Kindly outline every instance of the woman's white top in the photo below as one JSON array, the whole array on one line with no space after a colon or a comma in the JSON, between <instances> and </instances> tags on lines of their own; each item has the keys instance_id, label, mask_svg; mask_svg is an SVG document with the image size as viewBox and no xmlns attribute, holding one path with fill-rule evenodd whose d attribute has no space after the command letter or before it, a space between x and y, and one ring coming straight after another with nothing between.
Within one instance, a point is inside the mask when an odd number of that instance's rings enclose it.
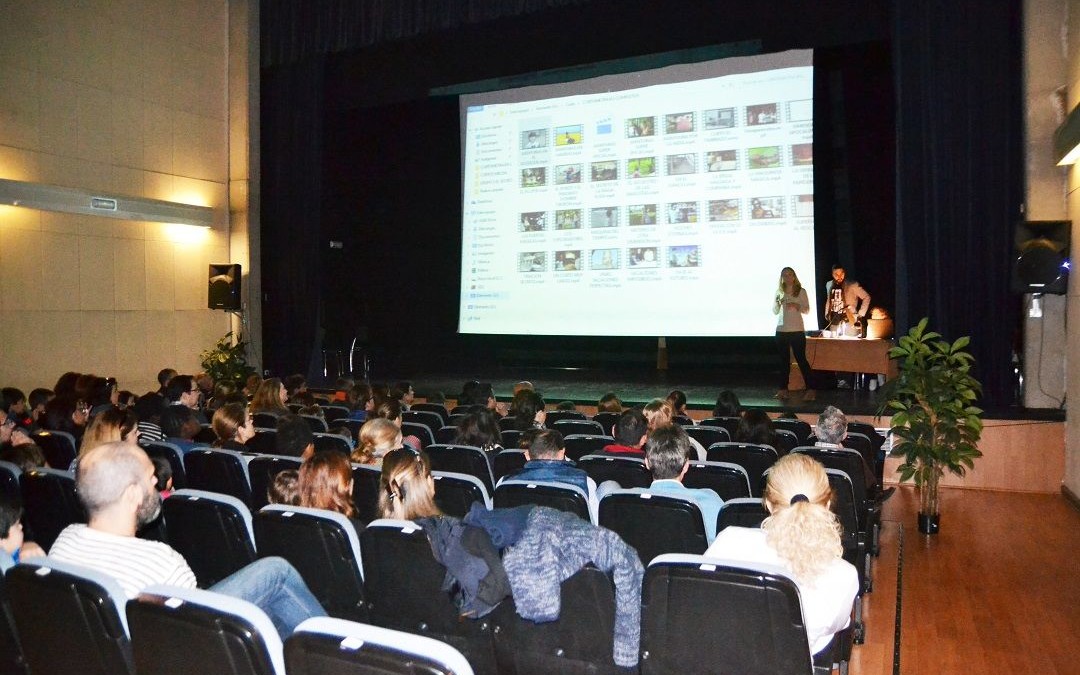
<instances>
[{"instance_id":1,"label":"woman's white top","mask_svg":"<svg viewBox=\"0 0 1080 675\"><path fill-rule=\"evenodd\" d=\"M804 287L795 295L778 293L774 298L773 312L778 315L776 332L801 332L805 331L803 316L809 314L810 309L808 295ZM796 303L796 307L788 303Z\"/></svg>"},{"instance_id":2,"label":"woman's white top","mask_svg":"<svg viewBox=\"0 0 1080 675\"><path fill-rule=\"evenodd\" d=\"M836 558L829 565L810 585L791 576L800 592L804 622L807 631L811 654L816 654L827 646L835 633L845 628L849 623L853 603L858 591L858 573L852 565L841 558ZM717 534L704 555L729 560L767 564L790 570L789 566L766 541L766 532L760 529L729 526Z\"/></svg>"}]
</instances>

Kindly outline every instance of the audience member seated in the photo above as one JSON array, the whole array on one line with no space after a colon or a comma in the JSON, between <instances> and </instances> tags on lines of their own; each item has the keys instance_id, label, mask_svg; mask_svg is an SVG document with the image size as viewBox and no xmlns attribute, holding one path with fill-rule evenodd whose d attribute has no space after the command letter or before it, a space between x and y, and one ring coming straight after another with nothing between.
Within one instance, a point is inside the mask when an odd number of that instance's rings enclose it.
<instances>
[{"instance_id":1,"label":"audience member seated","mask_svg":"<svg viewBox=\"0 0 1080 675\"><path fill-rule=\"evenodd\" d=\"M201 394L201 399L204 403L210 399L214 392L215 388L215 384L213 379L207 372L201 372L194 376L194 381L196 385L200 390Z\"/></svg>"},{"instance_id":2,"label":"audience member seated","mask_svg":"<svg viewBox=\"0 0 1080 675\"><path fill-rule=\"evenodd\" d=\"M238 402L246 404L247 400L239 390L235 382L231 381L224 381L215 383L213 394L206 403L205 407L208 414L212 415L223 405L230 402Z\"/></svg>"},{"instance_id":3,"label":"audience member seated","mask_svg":"<svg viewBox=\"0 0 1080 675\"><path fill-rule=\"evenodd\" d=\"M597 407L597 413L610 412L619 413L623 412L623 404L619 397L613 392L609 391L599 399Z\"/></svg>"},{"instance_id":4,"label":"audience member seated","mask_svg":"<svg viewBox=\"0 0 1080 675\"><path fill-rule=\"evenodd\" d=\"M72 524L61 533L50 550L50 558L95 569L116 579L130 600L150 584L165 584L187 588L196 588L195 574L181 555L164 543L135 538L136 529L156 519L161 507L161 499L156 488L153 466L146 454L135 445L119 441L99 446L82 457L76 473L76 491L89 517L88 524ZM270 557L254 562L214 585L209 590L252 602L269 616L283 639L302 621L313 616L326 616L324 611L294 568L282 559Z\"/></svg>"},{"instance_id":5,"label":"audience member seated","mask_svg":"<svg viewBox=\"0 0 1080 675\"><path fill-rule=\"evenodd\" d=\"M577 411L577 406L573 401L569 400L565 400L556 405L556 411Z\"/></svg>"},{"instance_id":6,"label":"audience member seated","mask_svg":"<svg viewBox=\"0 0 1080 675\"><path fill-rule=\"evenodd\" d=\"M169 368L165 368L160 370L157 376L157 379L159 383L159 388L157 393L163 396L166 396L167 385L170 380L178 375L178 373L175 369Z\"/></svg>"},{"instance_id":7,"label":"audience member seated","mask_svg":"<svg viewBox=\"0 0 1080 675\"><path fill-rule=\"evenodd\" d=\"M118 396L117 407L124 410L133 408L138 399L138 396L132 392L127 390L121 390Z\"/></svg>"},{"instance_id":8,"label":"audience member seated","mask_svg":"<svg viewBox=\"0 0 1080 675\"><path fill-rule=\"evenodd\" d=\"M296 506L300 505L299 492L299 472L294 469L288 469L276 473L267 488L267 500L269 504L278 504Z\"/></svg>"},{"instance_id":9,"label":"audience member seated","mask_svg":"<svg viewBox=\"0 0 1080 675\"><path fill-rule=\"evenodd\" d=\"M625 455L641 457L645 454L644 446L648 435L648 423L643 413L635 409L628 409L622 413L613 428L612 433L616 443L605 446L603 452L607 454Z\"/></svg>"},{"instance_id":10,"label":"audience member seated","mask_svg":"<svg viewBox=\"0 0 1080 675\"><path fill-rule=\"evenodd\" d=\"M0 461L6 461L19 467L22 472L28 472L37 468L48 467L43 450L36 444L31 442L25 444L13 445L5 445L0 448Z\"/></svg>"},{"instance_id":11,"label":"audience member seated","mask_svg":"<svg viewBox=\"0 0 1080 675\"><path fill-rule=\"evenodd\" d=\"M77 445L81 440L89 417L89 408L83 400L71 395L62 396L58 395L47 403L43 417L43 429L51 431L61 431L71 434L76 440Z\"/></svg>"},{"instance_id":12,"label":"audience member seated","mask_svg":"<svg viewBox=\"0 0 1080 675\"><path fill-rule=\"evenodd\" d=\"M81 374L73 371L68 371L61 375L53 386L54 396L77 396L75 389L75 384Z\"/></svg>"},{"instance_id":13,"label":"audience member seated","mask_svg":"<svg viewBox=\"0 0 1080 675\"><path fill-rule=\"evenodd\" d=\"M657 429L672 425L674 416L674 409L669 401L665 399L654 399L649 403L645 405L642 411L648 423L648 430L650 434ZM694 450L696 456L691 458L703 462L706 458L706 450L696 439L690 438L690 443Z\"/></svg>"},{"instance_id":14,"label":"audience member seated","mask_svg":"<svg viewBox=\"0 0 1080 675\"><path fill-rule=\"evenodd\" d=\"M246 380L243 388L241 392L248 403L253 399L255 394L261 386L263 381L261 376L256 373L252 373Z\"/></svg>"},{"instance_id":15,"label":"audience member seated","mask_svg":"<svg viewBox=\"0 0 1080 675\"><path fill-rule=\"evenodd\" d=\"M263 413L281 416L291 413L286 405L287 397L286 389L279 378L270 378L263 381L253 397L249 410L250 414Z\"/></svg>"},{"instance_id":16,"label":"audience member seated","mask_svg":"<svg viewBox=\"0 0 1080 675\"><path fill-rule=\"evenodd\" d=\"M520 431L532 429L544 429L546 418L545 404L543 399L537 392L530 390L523 390L515 396L513 403L515 414L513 428Z\"/></svg>"},{"instance_id":17,"label":"audience member seated","mask_svg":"<svg viewBox=\"0 0 1080 675\"><path fill-rule=\"evenodd\" d=\"M379 418L387 420L391 422L400 430L403 423L400 404L396 399L387 399L378 403L371 413L371 419ZM419 450L423 447L420 439L413 435L403 436L403 443L411 447L415 450Z\"/></svg>"},{"instance_id":18,"label":"audience member seated","mask_svg":"<svg viewBox=\"0 0 1080 675\"><path fill-rule=\"evenodd\" d=\"M356 448L352 454L352 461L359 464L381 466L384 456L391 451L402 447L403 440L400 428L389 420L381 418L375 418L368 421L361 427L359 440Z\"/></svg>"},{"instance_id":19,"label":"audience member seated","mask_svg":"<svg viewBox=\"0 0 1080 675\"><path fill-rule=\"evenodd\" d=\"M653 481L648 489L632 488L634 492L668 495L689 499L698 505L704 520L706 535L709 543L715 538L717 516L724 502L715 491L705 488L688 488L683 485L683 479L689 467L691 449L690 438L682 428L677 425L672 425L655 430L650 434L645 445L645 464L652 474Z\"/></svg>"},{"instance_id":20,"label":"audience member seated","mask_svg":"<svg viewBox=\"0 0 1080 675\"><path fill-rule=\"evenodd\" d=\"M827 476L822 465L806 455L794 453L780 459L768 472L764 500L769 516L759 528L728 527L718 534L705 556L779 566L788 573L800 591L804 619L812 654L827 647L834 634L848 626L853 602L858 590L857 570L843 559L839 523L830 509L831 492Z\"/></svg>"},{"instance_id":21,"label":"audience member seated","mask_svg":"<svg viewBox=\"0 0 1080 675\"><path fill-rule=\"evenodd\" d=\"M161 428L166 437L165 441L178 446L184 455L198 445L193 440L202 428L195 416L194 411L184 406L170 406L161 414Z\"/></svg>"},{"instance_id":22,"label":"audience member seated","mask_svg":"<svg viewBox=\"0 0 1080 675\"><path fill-rule=\"evenodd\" d=\"M237 402L230 402L220 407L214 414L212 421L212 427L217 438L214 444L217 448L240 451L247 451L245 444L255 433L252 417L248 412L246 404Z\"/></svg>"},{"instance_id":23,"label":"audience member seated","mask_svg":"<svg viewBox=\"0 0 1080 675\"><path fill-rule=\"evenodd\" d=\"M736 417L740 415L742 408L737 395L732 390L722 390L718 396L712 414L713 417Z\"/></svg>"},{"instance_id":24,"label":"audience member seated","mask_svg":"<svg viewBox=\"0 0 1080 675\"><path fill-rule=\"evenodd\" d=\"M398 402L402 411L409 411L415 400L415 391L412 382L408 381L400 381L394 383L390 389L390 398Z\"/></svg>"},{"instance_id":25,"label":"audience member seated","mask_svg":"<svg viewBox=\"0 0 1080 675\"><path fill-rule=\"evenodd\" d=\"M366 421L370 412L374 409L374 403L372 389L368 384L362 383L353 385L348 391L347 402L351 412L347 419L358 421Z\"/></svg>"},{"instance_id":26,"label":"audience member seated","mask_svg":"<svg viewBox=\"0 0 1080 675\"><path fill-rule=\"evenodd\" d=\"M315 453L301 465L298 474L298 497L300 506L327 510L339 513L350 519L358 533L364 529L364 523L358 519L352 495L353 487L352 470L348 458L335 450Z\"/></svg>"},{"instance_id":27,"label":"audience member seated","mask_svg":"<svg viewBox=\"0 0 1080 675\"><path fill-rule=\"evenodd\" d=\"M477 408L466 414L459 422L457 426L457 433L454 439L453 444L480 447L488 456L490 461L495 454L503 450L501 431L495 413L488 408Z\"/></svg>"},{"instance_id":28,"label":"audience member seated","mask_svg":"<svg viewBox=\"0 0 1080 675\"><path fill-rule=\"evenodd\" d=\"M89 394L87 399L91 408L90 414L91 418L108 409L117 406L119 399L119 388L117 380L111 377L107 378L96 376L91 376Z\"/></svg>"},{"instance_id":29,"label":"audience member seated","mask_svg":"<svg viewBox=\"0 0 1080 675\"><path fill-rule=\"evenodd\" d=\"M43 388L36 388L30 392L28 401L29 409L29 414L31 418L31 432L35 432L41 430L41 420L44 414L46 405L54 396L53 391Z\"/></svg>"},{"instance_id":30,"label":"audience member seated","mask_svg":"<svg viewBox=\"0 0 1080 675\"><path fill-rule=\"evenodd\" d=\"M21 561L45 556L45 553L37 543L24 541L23 526L21 522L23 508L15 502L0 498L0 578L9 569Z\"/></svg>"},{"instance_id":31,"label":"audience member seated","mask_svg":"<svg viewBox=\"0 0 1080 675\"><path fill-rule=\"evenodd\" d=\"M296 457L306 460L314 453L314 436L306 420L297 415L291 414L278 416L275 439L275 454Z\"/></svg>"},{"instance_id":32,"label":"audience member seated","mask_svg":"<svg viewBox=\"0 0 1080 675\"><path fill-rule=\"evenodd\" d=\"M167 401L165 397L153 392L148 392L139 398L133 409L138 419L139 438L141 442L163 441L166 437L160 425L162 413L167 409Z\"/></svg>"},{"instance_id":33,"label":"audience member seated","mask_svg":"<svg viewBox=\"0 0 1080 675\"><path fill-rule=\"evenodd\" d=\"M783 454L783 450L778 442L774 426L771 419L765 411L758 409L747 409L740 418L733 441L743 443L769 446L776 450L779 456Z\"/></svg>"},{"instance_id":34,"label":"audience member seated","mask_svg":"<svg viewBox=\"0 0 1080 675\"><path fill-rule=\"evenodd\" d=\"M79 449L79 458L94 448L106 443L121 440L135 445L139 438L138 419L132 411L121 410L117 408L111 408L96 416L87 429Z\"/></svg>"},{"instance_id":35,"label":"audience member seated","mask_svg":"<svg viewBox=\"0 0 1080 675\"><path fill-rule=\"evenodd\" d=\"M288 402L301 402L294 399L299 395L308 392L306 377L298 373L286 377L283 383L285 387Z\"/></svg>"},{"instance_id":36,"label":"audience member seated","mask_svg":"<svg viewBox=\"0 0 1080 675\"><path fill-rule=\"evenodd\" d=\"M7 419L10 419L17 428L30 429L33 420L29 412L26 398L22 391L16 388L10 387L4 387L0 392L0 412L6 413Z\"/></svg>"},{"instance_id":37,"label":"audience member seated","mask_svg":"<svg viewBox=\"0 0 1080 675\"><path fill-rule=\"evenodd\" d=\"M30 437L27 429L18 425L16 419L4 411L0 409L0 447L5 448L9 447L33 444L33 440Z\"/></svg>"},{"instance_id":38,"label":"audience member seated","mask_svg":"<svg viewBox=\"0 0 1080 675\"><path fill-rule=\"evenodd\" d=\"M174 489L172 467L168 460L162 457L151 457L154 469L155 482L161 499L163 500L169 497Z\"/></svg>"},{"instance_id":39,"label":"audience member seated","mask_svg":"<svg viewBox=\"0 0 1080 675\"><path fill-rule=\"evenodd\" d=\"M671 391L667 397L667 401L672 405L673 417L680 416L691 419L687 407L687 398L684 392L676 389Z\"/></svg>"},{"instance_id":40,"label":"audience member seated","mask_svg":"<svg viewBox=\"0 0 1080 675\"><path fill-rule=\"evenodd\" d=\"M829 449L839 449L845 447L841 444L847 436L847 422L845 414L839 409L834 406L828 406L819 416L816 429L816 438L815 447ZM877 485L876 474L872 465L863 457L864 483L867 491ZM889 497L896 488L890 488L888 494ZM857 476L851 476L851 480L857 480Z\"/></svg>"},{"instance_id":41,"label":"audience member seated","mask_svg":"<svg viewBox=\"0 0 1080 675\"><path fill-rule=\"evenodd\" d=\"M195 383L193 375L177 375L170 380L166 387L166 396L168 406L184 406L194 411L201 425L205 420L199 408L201 396L201 391Z\"/></svg>"},{"instance_id":42,"label":"audience member seated","mask_svg":"<svg viewBox=\"0 0 1080 675\"><path fill-rule=\"evenodd\" d=\"M568 484L582 489L588 497L590 512L595 514L598 496L595 483L584 470L577 468L574 463L565 459L565 450L562 433L555 430L537 430L531 437L526 454L526 463L522 469L501 479L500 483L505 480L554 482Z\"/></svg>"}]
</instances>

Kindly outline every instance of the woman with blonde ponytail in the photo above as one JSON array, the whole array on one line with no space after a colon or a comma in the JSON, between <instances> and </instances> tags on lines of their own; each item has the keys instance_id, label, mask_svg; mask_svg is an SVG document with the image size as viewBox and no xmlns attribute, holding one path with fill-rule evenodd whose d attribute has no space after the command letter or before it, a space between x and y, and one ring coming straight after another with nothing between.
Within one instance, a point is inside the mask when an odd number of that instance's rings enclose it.
<instances>
[{"instance_id":1,"label":"woman with blonde ponytail","mask_svg":"<svg viewBox=\"0 0 1080 675\"><path fill-rule=\"evenodd\" d=\"M825 471L821 464L806 455L795 453L783 457L769 469L763 502L770 515L759 528L728 527L718 534L705 555L726 560L760 563L777 566L787 571L799 589L811 652L815 654L827 647L834 634L848 626L853 602L858 590L858 576L854 566L843 560L839 523L829 507L831 491Z\"/></svg>"},{"instance_id":2,"label":"woman with blonde ponytail","mask_svg":"<svg viewBox=\"0 0 1080 675\"><path fill-rule=\"evenodd\" d=\"M434 480L431 473L430 462L426 454L406 448L389 451L383 458L378 503L380 517L407 520L434 517L443 515L434 500Z\"/></svg>"}]
</instances>

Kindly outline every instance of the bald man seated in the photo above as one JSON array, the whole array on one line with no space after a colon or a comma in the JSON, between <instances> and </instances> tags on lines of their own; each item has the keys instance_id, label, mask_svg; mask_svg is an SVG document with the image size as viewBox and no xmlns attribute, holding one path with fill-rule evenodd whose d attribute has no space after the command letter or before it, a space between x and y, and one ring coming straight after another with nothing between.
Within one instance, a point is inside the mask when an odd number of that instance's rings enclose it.
<instances>
[{"instance_id":1,"label":"bald man seated","mask_svg":"<svg viewBox=\"0 0 1080 675\"><path fill-rule=\"evenodd\" d=\"M89 517L89 524L72 524L63 530L49 551L48 558L92 568L115 578L129 598L135 598L142 589L153 584L164 584L186 588L196 588L195 575L183 557L167 544L135 538L136 529L156 519L161 507L153 464L142 449L131 443L119 441L104 444L89 451L79 459L76 475L76 491ZM257 560L214 585L209 590L252 602L266 613L284 640L301 621L314 616L325 616L325 612L294 568L282 558L271 557Z\"/></svg>"}]
</instances>

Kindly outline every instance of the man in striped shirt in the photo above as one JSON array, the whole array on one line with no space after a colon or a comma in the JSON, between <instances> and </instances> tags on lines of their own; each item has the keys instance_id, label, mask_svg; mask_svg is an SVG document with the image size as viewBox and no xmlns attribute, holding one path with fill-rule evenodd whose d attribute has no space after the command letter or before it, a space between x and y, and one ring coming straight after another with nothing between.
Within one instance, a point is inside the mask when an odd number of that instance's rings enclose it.
<instances>
[{"instance_id":1,"label":"man in striped shirt","mask_svg":"<svg viewBox=\"0 0 1080 675\"><path fill-rule=\"evenodd\" d=\"M195 576L184 558L167 544L135 538L137 528L156 519L161 507L153 465L144 451L134 444L118 441L97 446L79 459L76 477L76 491L89 516L88 524L73 524L64 529L49 551L49 558L95 569L115 578L129 598L135 598L143 588L153 584L164 584L187 588L196 588ZM267 613L284 640L303 619L326 614L294 568L282 558L263 558L247 566L212 586L210 590L251 602Z\"/></svg>"}]
</instances>

